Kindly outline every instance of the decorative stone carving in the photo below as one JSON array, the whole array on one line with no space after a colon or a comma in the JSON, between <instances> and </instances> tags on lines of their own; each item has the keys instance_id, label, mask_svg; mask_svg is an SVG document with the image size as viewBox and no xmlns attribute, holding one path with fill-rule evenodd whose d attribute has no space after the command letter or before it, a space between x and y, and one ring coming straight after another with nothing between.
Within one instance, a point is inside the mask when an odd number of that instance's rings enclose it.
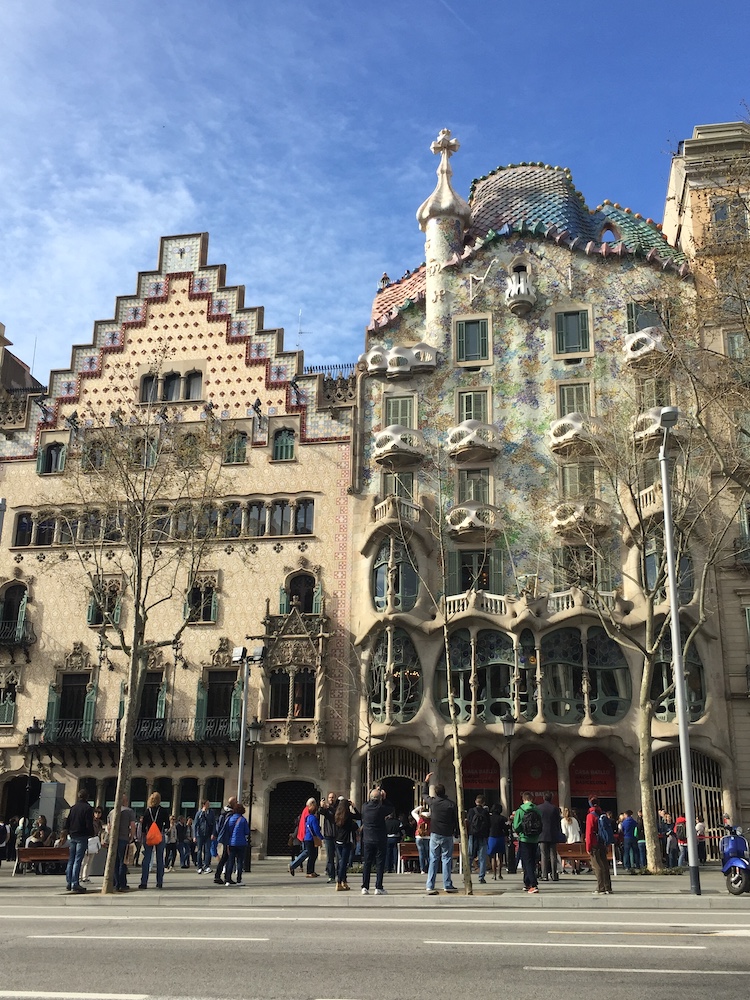
<instances>
[{"instance_id":1,"label":"decorative stone carving","mask_svg":"<svg viewBox=\"0 0 750 1000\"><path fill-rule=\"evenodd\" d=\"M469 501L455 505L446 516L446 523L451 534L457 537L471 539L496 537L502 530L502 521L500 511L491 505L476 501Z\"/></svg>"},{"instance_id":2,"label":"decorative stone carving","mask_svg":"<svg viewBox=\"0 0 750 1000\"><path fill-rule=\"evenodd\" d=\"M390 467L398 467L420 463L426 455L426 446L422 432L399 425L392 425L375 434L373 452L373 460L378 463Z\"/></svg>"},{"instance_id":3,"label":"decorative stone carving","mask_svg":"<svg viewBox=\"0 0 750 1000\"><path fill-rule=\"evenodd\" d=\"M287 761L290 773L295 774L297 773L298 763L296 751L293 747L287 747L286 752Z\"/></svg>"},{"instance_id":4,"label":"decorative stone carving","mask_svg":"<svg viewBox=\"0 0 750 1000\"><path fill-rule=\"evenodd\" d=\"M548 438L551 450L555 453L569 456L587 453L591 450L594 438L600 428L600 423L596 418L576 412L572 412L552 422L548 434Z\"/></svg>"},{"instance_id":5,"label":"decorative stone carving","mask_svg":"<svg viewBox=\"0 0 750 1000\"><path fill-rule=\"evenodd\" d=\"M255 752L260 774L263 781L268 781L268 756L263 747L256 747Z\"/></svg>"},{"instance_id":6,"label":"decorative stone carving","mask_svg":"<svg viewBox=\"0 0 750 1000\"><path fill-rule=\"evenodd\" d=\"M556 506L553 511L552 518L552 527L560 535L565 536L589 533L599 534L608 530L612 522L612 511L610 505L597 499L566 500Z\"/></svg>"},{"instance_id":7,"label":"decorative stone carving","mask_svg":"<svg viewBox=\"0 0 750 1000\"><path fill-rule=\"evenodd\" d=\"M626 362L632 365L646 367L650 365L662 363L667 352L663 342L663 329L659 327L648 327L625 336L623 346Z\"/></svg>"},{"instance_id":8,"label":"decorative stone carving","mask_svg":"<svg viewBox=\"0 0 750 1000\"><path fill-rule=\"evenodd\" d=\"M366 371L372 375L381 374L391 378L408 377L417 372L433 371L436 367L437 359L437 352L435 348L428 344L421 342L411 347L395 346L387 348L375 344L368 352L360 356L359 363L364 365Z\"/></svg>"},{"instance_id":9,"label":"decorative stone carving","mask_svg":"<svg viewBox=\"0 0 750 1000\"><path fill-rule=\"evenodd\" d=\"M498 455L502 449L502 440L496 427L470 418L448 431L446 449L447 453L456 460L471 462L491 459Z\"/></svg>"},{"instance_id":10,"label":"decorative stone carving","mask_svg":"<svg viewBox=\"0 0 750 1000\"><path fill-rule=\"evenodd\" d=\"M232 666L232 646L229 637L221 637L216 650L211 655L210 667L218 669L228 668Z\"/></svg>"},{"instance_id":11,"label":"decorative stone carving","mask_svg":"<svg viewBox=\"0 0 750 1000\"><path fill-rule=\"evenodd\" d=\"M319 777L323 780L326 778L327 766L327 757L326 748L322 746L318 746L316 750L316 756L317 760Z\"/></svg>"},{"instance_id":12,"label":"decorative stone carving","mask_svg":"<svg viewBox=\"0 0 750 1000\"><path fill-rule=\"evenodd\" d=\"M514 315L522 316L528 313L536 302L537 295L529 274L525 267L514 271L509 274L505 297L506 303Z\"/></svg>"},{"instance_id":13,"label":"decorative stone carving","mask_svg":"<svg viewBox=\"0 0 750 1000\"><path fill-rule=\"evenodd\" d=\"M83 672L88 671L92 668L90 662L91 656L90 651L80 642L74 642L71 651L64 658L63 664L57 664L55 668L59 671L70 672L78 671Z\"/></svg>"}]
</instances>

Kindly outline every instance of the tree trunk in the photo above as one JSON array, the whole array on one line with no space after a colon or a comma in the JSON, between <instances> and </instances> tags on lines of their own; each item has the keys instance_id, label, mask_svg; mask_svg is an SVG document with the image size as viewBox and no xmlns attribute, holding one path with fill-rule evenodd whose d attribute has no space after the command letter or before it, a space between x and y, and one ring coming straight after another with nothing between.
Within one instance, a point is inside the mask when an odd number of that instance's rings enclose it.
<instances>
[{"instance_id":1,"label":"tree trunk","mask_svg":"<svg viewBox=\"0 0 750 1000\"><path fill-rule=\"evenodd\" d=\"M466 895L473 895L473 889L471 877L471 862L468 849L468 838L462 815L463 809L463 795L462 762L459 741L458 722L456 717L455 704L452 687L449 648L449 636L447 622L443 627L444 649L446 660L446 670L449 707L453 740L453 758L457 805L460 846L464 879L464 891Z\"/></svg>"},{"instance_id":2,"label":"tree trunk","mask_svg":"<svg viewBox=\"0 0 750 1000\"><path fill-rule=\"evenodd\" d=\"M653 873L663 871L662 854L658 837L658 830L653 781L652 758L652 731L653 703L651 697L651 681L653 670L653 660L649 655L645 656L640 690L638 730L639 756L639 780L641 796L641 807L643 814L643 832L645 837L648 869Z\"/></svg>"}]
</instances>

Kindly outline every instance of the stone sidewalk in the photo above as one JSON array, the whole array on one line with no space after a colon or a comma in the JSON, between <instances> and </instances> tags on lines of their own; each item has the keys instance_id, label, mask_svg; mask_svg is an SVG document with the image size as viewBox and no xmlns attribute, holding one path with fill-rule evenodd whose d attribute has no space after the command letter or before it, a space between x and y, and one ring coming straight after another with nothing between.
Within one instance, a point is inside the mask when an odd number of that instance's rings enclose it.
<instances>
[{"instance_id":1,"label":"stone sidewalk","mask_svg":"<svg viewBox=\"0 0 750 1000\"><path fill-rule=\"evenodd\" d=\"M64 876L24 874L12 877L12 863L5 862L0 869L0 899L5 908L16 905L83 906L119 905L151 907L194 907L203 905L241 907L373 907L422 908L426 907L519 908L603 908L610 909L729 910L750 913L750 894L735 898L726 891L725 880L716 864L701 868L701 896L691 894L688 874L655 876L621 874L613 878L613 895L594 897L595 881L592 875L561 875L558 882L541 882L539 894L530 896L522 892L522 875L505 875L503 880L480 885L473 875L473 895L468 897L462 892L463 879L456 874L454 884L462 889L453 895L426 896L424 876L414 874L385 875L386 896L374 896L374 877L371 883L371 896L363 897L360 892L361 877L351 873L351 892L337 892L335 885L327 885L325 875L309 880L300 871L292 878L282 857L253 862L253 871L244 875L244 887L227 887L214 884L212 875L198 875L194 868L166 873L163 891L155 890L155 875L150 876L148 890L103 896L100 892L102 878L91 878L86 896L66 893ZM130 868L130 883L135 888L139 881L139 870Z\"/></svg>"}]
</instances>

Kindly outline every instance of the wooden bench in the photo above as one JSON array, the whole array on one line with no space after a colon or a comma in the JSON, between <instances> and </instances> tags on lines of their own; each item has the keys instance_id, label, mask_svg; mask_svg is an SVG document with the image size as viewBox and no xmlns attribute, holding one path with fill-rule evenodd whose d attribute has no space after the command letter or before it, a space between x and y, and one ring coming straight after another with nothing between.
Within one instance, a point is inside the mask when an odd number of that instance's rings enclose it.
<instances>
[{"instance_id":1,"label":"wooden bench","mask_svg":"<svg viewBox=\"0 0 750 1000\"><path fill-rule=\"evenodd\" d=\"M398 857L397 874L404 874L404 868L403 861L411 859L418 859L419 855L416 842L410 841L400 842L398 846L399 850ZM462 874L462 860L460 852L460 845L454 842L452 858L459 861L459 874Z\"/></svg>"},{"instance_id":2,"label":"wooden bench","mask_svg":"<svg viewBox=\"0 0 750 1000\"><path fill-rule=\"evenodd\" d=\"M589 861L589 854L583 842L579 842L568 844L556 844L558 856L562 859L580 860ZM613 853L613 845L608 845L607 850L607 859L612 861Z\"/></svg>"},{"instance_id":3,"label":"wooden bench","mask_svg":"<svg viewBox=\"0 0 750 1000\"><path fill-rule=\"evenodd\" d=\"M35 864L47 862L52 862L59 863L63 862L67 863L69 856L69 847L58 847L22 848L17 848L16 853L16 859L12 875L16 875L19 864Z\"/></svg>"}]
</instances>

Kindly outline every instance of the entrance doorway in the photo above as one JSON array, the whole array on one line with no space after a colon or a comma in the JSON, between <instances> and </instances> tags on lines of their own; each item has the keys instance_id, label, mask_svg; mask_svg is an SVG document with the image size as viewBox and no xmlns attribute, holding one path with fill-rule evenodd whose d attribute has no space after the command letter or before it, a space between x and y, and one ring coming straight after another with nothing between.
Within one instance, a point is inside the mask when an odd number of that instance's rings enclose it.
<instances>
[{"instance_id":1,"label":"entrance doorway","mask_svg":"<svg viewBox=\"0 0 750 1000\"><path fill-rule=\"evenodd\" d=\"M512 771L512 785L513 809L517 808L521 801L522 794L527 791L532 793L534 802L538 803L542 802L544 792L549 790L552 794L552 801L553 805L559 805L557 764L552 756L542 749L531 749L523 753L514 761Z\"/></svg>"},{"instance_id":2,"label":"entrance doorway","mask_svg":"<svg viewBox=\"0 0 750 1000\"><path fill-rule=\"evenodd\" d=\"M18 776L11 779L5 784L2 797L3 801L2 810L2 815L6 822L12 817L23 818L26 803L27 785L27 776ZM29 806L30 812L38 802L41 790L41 783L39 778L32 775L30 785Z\"/></svg>"},{"instance_id":3,"label":"entrance doorway","mask_svg":"<svg viewBox=\"0 0 750 1000\"><path fill-rule=\"evenodd\" d=\"M476 750L466 755L462 762L462 776L464 791L464 811L474 807L476 797L480 794L484 796L485 804L490 808L499 801L500 771L499 764L490 754L483 750Z\"/></svg>"},{"instance_id":4,"label":"entrance doorway","mask_svg":"<svg viewBox=\"0 0 750 1000\"><path fill-rule=\"evenodd\" d=\"M409 815L416 805L415 796L415 783L411 778L392 776L382 780L382 786L386 793L387 799L395 806L395 813L398 818Z\"/></svg>"},{"instance_id":5,"label":"entrance doorway","mask_svg":"<svg viewBox=\"0 0 750 1000\"><path fill-rule=\"evenodd\" d=\"M266 856L290 856L289 836L308 799L312 797L320 800L320 792L313 783L304 781L284 781L270 792L267 822Z\"/></svg>"},{"instance_id":6,"label":"entrance doorway","mask_svg":"<svg viewBox=\"0 0 750 1000\"><path fill-rule=\"evenodd\" d=\"M616 769L614 764L601 750L591 749L579 754L571 763L569 770L569 783L571 799L571 808L579 822L581 831L585 830L586 817L589 810L588 798L594 794L598 798L600 807L603 812L612 811L617 817L616 778Z\"/></svg>"}]
</instances>

